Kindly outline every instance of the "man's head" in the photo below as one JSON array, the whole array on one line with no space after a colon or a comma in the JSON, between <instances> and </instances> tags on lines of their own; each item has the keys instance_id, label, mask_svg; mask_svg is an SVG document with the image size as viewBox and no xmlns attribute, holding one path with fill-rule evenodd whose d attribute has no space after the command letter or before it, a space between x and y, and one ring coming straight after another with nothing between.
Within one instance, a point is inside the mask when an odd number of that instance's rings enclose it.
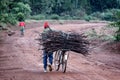
<instances>
[{"instance_id":1,"label":"man's head","mask_svg":"<svg viewBox=\"0 0 120 80\"><path fill-rule=\"evenodd\" d=\"M48 22L45 22L44 25L44 29L49 28L49 26Z\"/></svg>"}]
</instances>

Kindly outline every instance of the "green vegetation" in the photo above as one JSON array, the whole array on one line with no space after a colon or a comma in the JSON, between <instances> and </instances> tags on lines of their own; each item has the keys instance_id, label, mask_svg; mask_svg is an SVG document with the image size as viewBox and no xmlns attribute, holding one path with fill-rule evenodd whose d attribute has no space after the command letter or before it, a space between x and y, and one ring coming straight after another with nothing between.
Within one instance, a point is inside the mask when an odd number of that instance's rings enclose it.
<instances>
[{"instance_id":1,"label":"green vegetation","mask_svg":"<svg viewBox=\"0 0 120 80\"><path fill-rule=\"evenodd\" d=\"M103 27L105 28L101 28L100 33L97 33L95 29L94 28L90 30L85 33L88 37L88 39L94 41L95 40L108 41L114 41L115 39L115 37L111 34L107 34L109 33L105 32L111 28Z\"/></svg>"},{"instance_id":2,"label":"green vegetation","mask_svg":"<svg viewBox=\"0 0 120 80\"><path fill-rule=\"evenodd\" d=\"M24 21L26 19L44 20L46 19L63 20L80 20L80 19L88 21L93 20L102 20L113 21L117 21L120 19L114 15L118 12L120 11L120 0L0 0L0 24L2 23L11 24L15 24L19 21ZM0 26L2 26L1 24Z\"/></svg>"},{"instance_id":3,"label":"green vegetation","mask_svg":"<svg viewBox=\"0 0 120 80\"><path fill-rule=\"evenodd\" d=\"M25 20L25 18L27 18L30 14L31 10L29 4L28 4L21 2L23 0L0 0L0 23L4 23L9 24L7 23L13 24L13 25L17 23L17 21ZM2 26L1 24L0 26Z\"/></svg>"},{"instance_id":4,"label":"green vegetation","mask_svg":"<svg viewBox=\"0 0 120 80\"><path fill-rule=\"evenodd\" d=\"M91 14L91 16L96 18L100 20L113 21L115 21L119 19L116 17L116 13L119 12L120 12L120 9L107 9L103 12L95 12Z\"/></svg>"},{"instance_id":5,"label":"green vegetation","mask_svg":"<svg viewBox=\"0 0 120 80\"><path fill-rule=\"evenodd\" d=\"M99 19L100 20L108 20L113 21L115 19L114 14L115 11L119 10L120 6L120 0L87 0L1 0L0 3L0 22L15 24L18 21L25 20L27 18L39 20L46 19L55 19L57 20L62 19L66 20L71 19L75 20L79 19L83 19L87 21ZM30 15L31 13L31 17Z\"/></svg>"},{"instance_id":6,"label":"green vegetation","mask_svg":"<svg viewBox=\"0 0 120 80\"><path fill-rule=\"evenodd\" d=\"M116 41L120 41L120 11L118 11L117 13L116 11L116 16L115 16L117 19L117 21L113 22L111 25L111 26L116 27L117 27L116 34L114 36L116 39Z\"/></svg>"}]
</instances>

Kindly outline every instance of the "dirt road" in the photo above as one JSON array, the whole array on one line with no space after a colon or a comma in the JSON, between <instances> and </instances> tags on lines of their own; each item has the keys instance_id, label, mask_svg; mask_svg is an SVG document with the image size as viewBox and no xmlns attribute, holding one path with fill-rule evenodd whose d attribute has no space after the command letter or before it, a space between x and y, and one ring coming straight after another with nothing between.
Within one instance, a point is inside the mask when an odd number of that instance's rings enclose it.
<instances>
[{"instance_id":1,"label":"dirt road","mask_svg":"<svg viewBox=\"0 0 120 80\"><path fill-rule=\"evenodd\" d=\"M12 36L8 36L2 39L0 43L0 80L119 80L120 78L120 54L116 54L112 52L109 52L109 50L106 50L104 46L104 42L102 43L98 43L99 46L98 46L90 51L90 55L86 57L80 54L72 52L70 52L70 56L68 62L67 71L65 74L60 71L56 71L54 70L51 72L44 73L43 71L42 56L42 51L38 51L38 47L39 47L37 43L39 43L34 39L38 37L38 33L36 33L37 31L42 32L43 28L41 23L37 22L32 22L27 24L27 27L29 27L29 29L26 29L24 37L20 36L20 32L18 30L14 31L16 32L16 34ZM108 24L106 23L100 22L94 23L82 22L78 21L77 23L71 22L73 23L61 24L51 24L51 28L58 30L68 31L85 32L91 30L91 28L94 28L99 32L101 28Z\"/></svg>"}]
</instances>

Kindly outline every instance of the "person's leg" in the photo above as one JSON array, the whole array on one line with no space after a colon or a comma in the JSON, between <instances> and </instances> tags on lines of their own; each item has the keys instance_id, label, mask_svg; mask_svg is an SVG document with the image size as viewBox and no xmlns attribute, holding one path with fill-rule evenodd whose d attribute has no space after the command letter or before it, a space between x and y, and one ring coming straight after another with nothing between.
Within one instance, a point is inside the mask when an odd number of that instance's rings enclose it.
<instances>
[{"instance_id":1,"label":"person's leg","mask_svg":"<svg viewBox=\"0 0 120 80\"><path fill-rule=\"evenodd\" d=\"M52 71L52 67L53 59L53 53L49 53L48 58L49 56L49 63L51 64L48 65L49 69L49 71Z\"/></svg>"},{"instance_id":2,"label":"person's leg","mask_svg":"<svg viewBox=\"0 0 120 80\"><path fill-rule=\"evenodd\" d=\"M25 30L23 26L23 37L24 35Z\"/></svg>"},{"instance_id":3,"label":"person's leg","mask_svg":"<svg viewBox=\"0 0 120 80\"><path fill-rule=\"evenodd\" d=\"M53 52L49 53L48 58L49 56L49 62L52 66L53 60L53 53L51 53Z\"/></svg>"},{"instance_id":4,"label":"person's leg","mask_svg":"<svg viewBox=\"0 0 120 80\"><path fill-rule=\"evenodd\" d=\"M22 36L22 28L20 26L20 32Z\"/></svg>"},{"instance_id":5,"label":"person's leg","mask_svg":"<svg viewBox=\"0 0 120 80\"><path fill-rule=\"evenodd\" d=\"M21 34L22 36L23 34L23 27L20 28Z\"/></svg>"},{"instance_id":6,"label":"person's leg","mask_svg":"<svg viewBox=\"0 0 120 80\"><path fill-rule=\"evenodd\" d=\"M24 35L23 30L21 31L21 35Z\"/></svg>"},{"instance_id":7,"label":"person's leg","mask_svg":"<svg viewBox=\"0 0 120 80\"><path fill-rule=\"evenodd\" d=\"M48 58L46 51L43 51L43 58L44 70L47 70L47 56Z\"/></svg>"},{"instance_id":8,"label":"person's leg","mask_svg":"<svg viewBox=\"0 0 120 80\"><path fill-rule=\"evenodd\" d=\"M24 35L24 30L25 32L24 27L25 26L22 26L20 32L21 30L21 35L25 36Z\"/></svg>"}]
</instances>

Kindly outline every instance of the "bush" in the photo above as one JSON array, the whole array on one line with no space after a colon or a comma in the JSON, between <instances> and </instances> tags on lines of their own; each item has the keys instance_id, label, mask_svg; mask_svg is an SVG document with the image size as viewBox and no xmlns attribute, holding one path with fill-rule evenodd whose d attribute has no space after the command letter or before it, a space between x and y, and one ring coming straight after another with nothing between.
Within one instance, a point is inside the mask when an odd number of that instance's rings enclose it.
<instances>
[{"instance_id":1,"label":"bush","mask_svg":"<svg viewBox=\"0 0 120 80\"><path fill-rule=\"evenodd\" d=\"M120 21L116 21L118 22L111 23L110 26L115 27L117 27L117 30L114 36L116 41L120 41Z\"/></svg>"},{"instance_id":2,"label":"bush","mask_svg":"<svg viewBox=\"0 0 120 80\"><path fill-rule=\"evenodd\" d=\"M35 15L30 17L30 19L38 20L42 20L45 19L45 15L39 14L40 15Z\"/></svg>"},{"instance_id":3,"label":"bush","mask_svg":"<svg viewBox=\"0 0 120 80\"><path fill-rule=\"evenodd\" d=\"M113 21L114 17L113 13L109 12L105 12L101 13L101 18L102 20Z\"/></svg>"},{"instance_id":4,"label":"bush","mask_svg":"<svg viewBox=\"0 0 120 80\"><path fill-rule=\"evenodd\" d=\"M13 8L13 12L17 13L22 12L25 16L25 18L29 17L30 13L31 13L31 9L29 5L27 4L21 3L23 2L19 2L15 5L17 6Z\"/></svg>"},{"instance_id":5,"label":"bush","mask_svg":"<svg viewBox=\"0 0 120 80\"><path fill-rule=\"evenodd\" d=\"M52 14L50 17L50 19L59 20L60 18L60 16L56 14Z\"/></svg>"},{"instance_id":6,"label":"bush","mask_svg":"<svg viewBox=\"0 0 120 80\"><path fill-rule=\"evenodd\" d=\"M2 29L7 27L8 26L4 23L0 22L0 30L4 30Z\"/></svg>"},{"instance_id":7,"label":"bush","mask_svg":"<svg viewBox=\"0 0 120 80\"><path fill-rule=\"evenodd\" d=\"M27 4L25 4L21 2L16 3L12 2L9 3L9 0L7 6L6 4L6 9L4 9L0 8L1 9L0 14L0 22L8 24L10 23L10 24L14 25L18 22L16 21L24 21L26 17L27 18L28 17L31 11L30 6ZM4 0L6 1L8 0Z\"/></svg>"},{"instance_id":8,"label":"bush","mask_svg":"<svg viewBox=\"0 0 120 80\"><path fill-rule=\"evenodd\" d=\"M19 12L17 15L17 20L20 21L25 21L25 15L23 13Z\"/></svg>"},{"instance_id":9,"label":"bush","mask_svg":"<svg viewBox=\"0 0 120 80\"><path fill-rule=\"evenodd\" d=\"M120 12L120 9L107 9L103 12L96 12L91 14L91 16L95 17L101 20L114 21L118 20L117 16L116 18L116 13Z\"/></svg>"},{"instance_id":10,"label":"bush","mask_svg":"<svg viewBox=\"0 0 120 80\"><path fill-rule=\"evenodd\" d=\"M2 16L0 22L7 23L11 23L9 24L15 25L17 22L15 15L11 13L4 13L6 14L2 14Z\"/></svg>"},{"instance_id":11,"label":"bush","mask_svg":"<svg viewBox=\"0 0 120 80\"><path fill-rule=\"evenodd\" d=\"M7 22L13 25L15 25L17 22L16 18L14 14L9 14L7 19L6 20L6 24Z\"/></svg>"},{"instance_id":12,"label":"bush","mask_svg":"<svg viewBox=\"0 0 120 80\"><path fill-rule=\"evenodd\" d=\"M69 15L65 15L61 17L61 19L66 20L72 20L72 17Z\"/></svg>"},{"instance_id":13,"label":"bush","mask_svg":"<svg viewBox=\"0 0 120 80\"><path fill-rule=\"evenodd\" d=\"M85 15L87 16L82 17L84 18L84 20L88 21L93 20L97 20L97 18L94 18L96 17Z\"/></svg>"},{"instance_id":14,"label":"bush","mask_svg":"<svg viewBox=\"0 0 120 80\"><path fill-rule=\"evenodd\" d=\"M76 20L80 20L82 18L79 16L73 16L72 19Z\"/></svg>"},{"instance_id":15,"label":"bush","mask_svg":"<svg viewBox=\"0 0 120 80\"><path fill-rule=\"evenodd\" d=\"M115 36L116 40L116 41L120 41L120 34L118 34Z\"/></svg>"},{"instance_id":16,"label":"bush","mask_svg":"<svg viewBox=\"0 0 120 80\"><path fill-rule=\"evenodd\" d=\"M101 12L95 12L90 15L90 16L97 17L95 18L101 19Z\"/></svg>"},{"instance_id":17,"label":"bush","mask_svg":"<svg viewBox=\"0 0 120 80\"><path fill-rule=\"evenodd\" d=\"M116 41L120 41L120 12L117 12L116 15L116 17L119 19L113 23L110 24L110 26L117 27L118 28L115 35Z\"/></svg>"}]
</instances>

